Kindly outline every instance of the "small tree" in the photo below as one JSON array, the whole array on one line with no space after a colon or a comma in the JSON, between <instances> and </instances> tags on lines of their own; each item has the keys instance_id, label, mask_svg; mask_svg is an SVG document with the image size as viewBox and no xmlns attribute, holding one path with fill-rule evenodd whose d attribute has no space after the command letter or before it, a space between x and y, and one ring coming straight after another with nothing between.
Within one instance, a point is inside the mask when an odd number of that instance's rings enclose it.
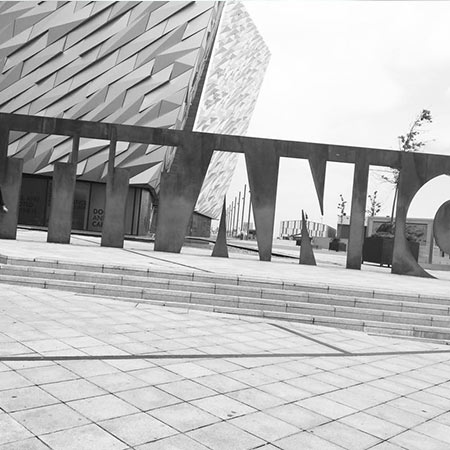
<instances>
[{"instance_id":1,"label":"small tree","mask_svg":"<svg viewBox=\"0 0 450 450\"><path fill-rule=\"evenodd\" d=\"M382 203L377 200L377 196L378 190L377 192L376 189L372 195L368 194L369 203L369 207L366 211L369 216L374 216L376 215L380 212L381 208L381 204Z\"/></svg>"},{"instance_id":2,"label":"small tree","mask_svg":"<svg viewBox=\"0 0 450 450\"><path fill-rule=\"evenodd\" d=\"M420 132L419 128L423 126L424 123L432 123L431 111L423 109L414 121L406 134L398 137L400 150L406 152L417 152L427 143L422 141L416 140ZM399 170L393 168L390 175L382 175L381 178L385 181L394 185L394 189L395 189L391 215L391 223L394 223L394 213L398 194L399 174Z\"/></svg>"},{"instance_id":3,"label":"small tree","mask_svg":"<svg viewBox=\"0 0 450 450\"><path fill-rule=\"evenodd\" d=\"M341 216L346 216L345 210L347 202L348 201L345 201L342 194L340 194L340 202L339 202L337 207L339 211Z\"/></svg>"}]
</instances>

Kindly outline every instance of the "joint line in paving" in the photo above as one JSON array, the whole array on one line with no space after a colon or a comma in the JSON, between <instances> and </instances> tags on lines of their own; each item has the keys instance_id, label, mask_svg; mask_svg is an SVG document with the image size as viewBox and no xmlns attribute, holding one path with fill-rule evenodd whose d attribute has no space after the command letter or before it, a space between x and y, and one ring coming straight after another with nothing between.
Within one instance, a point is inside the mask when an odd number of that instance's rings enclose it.
<instances>
[{"instance_id":1,"label":"joint line in paving","mask_svg":"<svg viewBox=\"0 0 450 450\"><path fill-rule=\"evenodd\" d=\"M145 359L149 360L170 359L222 359L245 358L318 358L341 357L355 357L388 356L420 355L435 354L450 354L450 350L414 350L410 351L361 352L347 353L259 353L237 354L214 354L210 355L206 354L139 354L117 355L60 355L48 356L44 355L26 356L0 356L0 362L4 362L13 361L17 362L24 361L59 361L82 360L122 360Z\"/></svg>"},{"instance_id":2,"label":"joint line in paving","mask_svg":"<svg viewBox=\"0 0 450 450\"><path fill-rule=\"evenodd\" d=\"M332 349L347 355L353 354L349 352L340 348L324 342L312 337L291 329L278 324L272 323L268 324L298 336L316 343L321 345Z\"/></svg>"},{"instance_id":3,"label":"joint line in paving","mask_svg":"<svg viewBox=\"0 0 450 450\"><path fill-rule=\"evenodd\" d=\"M211 271L188 265L160 258L153 256L148 255L134 250L126 249L124 248L123 250L131 253L146 257L146 258L153 259L160 261L161 261L175 265L177 265L191 269L192 269L208 273L211 273Z\"/></svg>"},{"instance_id":4,"label":"joint line in paving","mask_svg":"<svg viewBox=\"0 0 450 450\"><path fill-rule=\"evenodd\" d=\"M83 236L71 234L71 239L79 240L82 241L91 243L95 245L98 245L98 240L89 239L85 236Z\"/></svg>"}]
</instances>

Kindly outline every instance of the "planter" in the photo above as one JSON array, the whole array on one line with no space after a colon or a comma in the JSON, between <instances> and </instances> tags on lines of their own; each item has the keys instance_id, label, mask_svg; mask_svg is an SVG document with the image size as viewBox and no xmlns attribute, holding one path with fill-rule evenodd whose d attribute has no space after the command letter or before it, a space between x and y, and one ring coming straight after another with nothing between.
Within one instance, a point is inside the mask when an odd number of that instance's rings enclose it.
<instances>
[{"instance_id":1,"label":"planter","mask_svg":"<svg viewBox=\"0 0 450 450\"><path fill-rule=\"evenodd\" d=\"M389 268L392 264L392 259L394 239L393 237L386 237L370 236L372 237L365 238L363 248L363 262L371 262L378 263L382 266L386 264ZM418 242L408 241L409 247L414 258L418 262L419 248L420 244Z\"/></svg>"},{"instance_id":2,"label":"planter","mask_svg":"<svg viewBox=\"0 0 450 450\"><path fill-rule=\"evenodd\" d=\"M340 242L339 239L333 239L329 244L329 250L332 250L337 252L340 251L346 251L346 243L344 242Z\"/></svg>"}]
</instances>

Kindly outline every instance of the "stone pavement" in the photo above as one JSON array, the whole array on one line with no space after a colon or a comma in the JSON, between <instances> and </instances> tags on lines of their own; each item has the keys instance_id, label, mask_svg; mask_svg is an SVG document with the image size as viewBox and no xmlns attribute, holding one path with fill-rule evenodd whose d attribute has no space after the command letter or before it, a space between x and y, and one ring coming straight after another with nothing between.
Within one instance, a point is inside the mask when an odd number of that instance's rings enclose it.
<instances>
[{"instance_id":1,"label":"stone pavement","mask_svg":"<svg viewBox=\"0 0 450 450\"><path fill-rule=\"evenodd\" d=\"M1 284L0 292L0 450L10 449L135 449L226 450L255 449L333 449L422 450L450 448L450 348L444 345L372 336L358 332L276 321L146 305L71 293ZM243 256L227 261L206 257L202 249L188 249L181 255L147 253L142 243L128 243L125 250L99 248L94 238L83 237L88 246L75 238L72 246L43 243L35 232L19 232L19 241L0 241L0 254L97 262L119 262L123 265L159 264L181 270L186 266L206 271L219 270L218 266L231 270L268 274L312 278L316 269L316 282L326 282L331 269L300 267L279 262L261 263ZM396 285L388 274L366 270L362 273L351 272L363 285L383 281L393 289ZM410 279L409 289L444 290L448 280L420 280ZM337 283L351 283L351 276L335 270Z\"/></svg>"}]
</instances>

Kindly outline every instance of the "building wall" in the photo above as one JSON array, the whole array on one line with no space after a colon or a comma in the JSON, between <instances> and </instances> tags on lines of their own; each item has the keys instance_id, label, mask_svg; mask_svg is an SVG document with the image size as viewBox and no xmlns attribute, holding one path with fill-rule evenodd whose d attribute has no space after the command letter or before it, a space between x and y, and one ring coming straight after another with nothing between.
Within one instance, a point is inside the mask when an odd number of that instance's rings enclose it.
<instances>
[{"instance_id":1,"label":"building wall","mask_svg":"<svg viewBox=\"0 0 450 450\"><path fill-rule=\"evenodd\" d=\"M191 218L191 220L186 233L188 236L205 237L210 237L211 223L211 218L194 212Z\"/></svg>"},{"instance_id":2,"label":"building wall","mask_svg":"<svg viewBox=\"0 0 450 450\"><path fill-rule=\"evenodd\" d=\"M151 207L152 203L150 193L146 190L142 190L141 195L140 209L139 216L137 234L140 235L147 235L150 231L151 211Z\"/></svg>"},{"instance_id":3,"label":"building wall","mask_svg":"<svg viewBox=\"0 0 450 450\"><path fill-rule=\"evenodd\" d=\"M242 4L238 2L227 2L221 20L217 41L213 51L213 55L194 128L195 131L210 132L233 135L246 135L266 70L270 60L270 52L249 15ZM224 197L229 187L238 158L236 154L216 151L213 155L195 210L202 214L216 219L220 217Z\"/></svg>"},{"instance_id":4,"label":"building wall","mask_svg":"<svg viewBox=\"0 0 450 450\"><path fill-rule=\"evenodd\" d=\"M31 177L23 176L22 183L21 196L19 206L19 223L30 225L47 226L49 210L48 206L50 202L50 187L48 178L44 177Z\"/></svg>"},{"instance_id":5,"label":"building wall","mask_svg":"<svg viewBox=\"0 0 450 450\"><path fill-rule=\"evenodd\" d=\"M168 128L182 128L206 57L212 47L222 5L215 2L186 1L182 2L33 2L2 2L0 8L0 111L7 112ZM51 175L54 161L67 161L71 150L71 141L68 137L13 134L8 154L24 158L24 173ZM129 169L132 185L155 184L168 148L118 142L115 166ZM105 182L108 154L108 141L81 139L77 178L88 181Z\"/></svg>"},{"instance_id":6,"label":"building wall","mask_svg":"<svg viewBox=\"0 0 450 450\"><path fill-rule=\"evenodd\" d=\"M306 223L308 231L310 237L321 237L330 238L335 236L336 230L328 225L312 221L307 220ZM280 222L280 238L286 238L295 235L301 235L302 221L300 220L289 220Z\"/></svg>"},{"instance_id":7,"label":"building wall","mask_svg":"<svg viewBox=\"0 0 450 450\"><path fill-rule=\"evenodd\" d=\"M24 174L22 182L22 187L19 208L19 224L43 227L48 225L50 209L52 178ZM105 183L94 183L77 180L75 190L72 229L101 232L104 218L105 198ZM127 200L127 210L125 228L125 234L147 234L149 225L149 207L150 197L147 190L136 187L130 187Z\"/></svg>"},{"instance_id":8,"label":"building wall","mask_svg":"<svg viewBox=\"0 0 450 450\"><path fill-rule=\"evenodd\" d=\"M30 2L0 2L0 111L4 112L179 129L195 116L194 130L245 135L269 58L269 52L242 4L206 1L80 2L30 1ZM73 142L68 137L15 133L10 134L9 155L24 159L24 173L51 177L54 162L68 162ZM150 186L158 192L162 167L168 167L176 149L159 146L118 142L114 166L129 169L131 186ZM236 162L235 154L214 154L196 210L210 217L218 217ZM108 141L81 138L77 176L80 181L105 183L107 174ZM94 215L101 219L92 209L81 219L82 211L76 211L76 217L93 228ZM82 208L84 196L81 186L77 188L75 208ZM104 202L99 198L88 199L91 204ZM221 32L216 36L222 14ZM136 214L134 206L129 213Z\"/></svg>"},{"instance_id":9,"label":"building wall","mask_svg":"<svg viewBox=\"0 0 450 450\"><path fill-rule=\"evenodd\" d=\"M415 218L408 218L406 224L406 231L414 235L414 240L420 243L419 254L419 262L431 263L433 256L434 249L433 228L433 219ZM367 218L367 223L366 236L369 236L373 235L381 224L390 222L390 217L374 216Z\"/></svg>"}]
</instances>

